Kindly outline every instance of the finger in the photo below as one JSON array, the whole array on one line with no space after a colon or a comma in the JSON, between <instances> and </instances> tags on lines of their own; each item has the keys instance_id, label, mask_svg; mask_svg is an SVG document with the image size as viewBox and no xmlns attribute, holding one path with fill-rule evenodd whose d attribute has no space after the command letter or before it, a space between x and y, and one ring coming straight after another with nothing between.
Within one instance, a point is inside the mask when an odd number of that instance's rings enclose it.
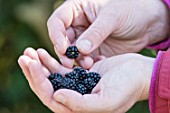
<instances>
[{"instance_id":1,"label":"finger","mask_svg":"<svg viewBox=\"0 0 170 113\"><path fill-rule=\"evenodd\" d=\"M74 59L69 59L69 58L65 56L65 53L64 55L59 53L59 51L54 47L55 52L59 58L61 63L62 63L62 65L68 68L72 68L74 64ZM73 28L71 27L69 27L66 32L67 36L66 37L67 40L70 40L68 42L70 46L73 41L74 43L75 38L75 34Z\"/></svg>"},{"instance_id":2,"label":"finger","mask_svg":"<svg viewBox=\"0 0 170 113\"><path fill-rule=\"evenodd\" d=\"M55 48L57 49L59 53L64 55L66 51L66 50L68 47L69 46L66 38L66 30L71 24L73 20L73 4L69 1L64 2L58 9L55 10L55 11L49 19L47 23L49 34L51 39L53 43ZM64 10L64 15L63 13Z\"/></svg>"},{"instance_id":3,"label":"finger","mask_svg":"<svg viewBox=\"0 0 170 113\"><path fill-rule=\"evenodd\" d=\"M33 59L39 61L40 61L37 53L33 48L29 47L25 49L24 54L24 55L28 56Z\"/></svg>"},{"instance_id":4,"label":"finger","mask_svg":"<svg viewBox=\"0 0 170 113\"><path fill-rule=\"evenodd\" d=\"M72 68L74 64L75 59L74 61L74 59L70 59L64 55L59 54L57 50L54 48L56 53L58 56L63 66L67 67L68 68Z\"/></svg>"},{"instance_id":5,"label":"finger","mask_svg":"<svg viewBox=\"0 0 170 113\"><path fill-rule=\"evenodd\" d=\"M52 73L56 73L57 72L63 75L68 72L72 71L72 69L70 69L66 68L58 63L58 61L57 61L47 53L48 52L43 49L38 49L37 51L40 59L43 65L48 68L48 70Z\"/></svg>"},{"instance_id":6,"label":"finger","mask_svg":"<svg viewBox=\"0 0 170 113\"><path fill-rule=\"evenodd\" d=\"M106 59L106 57L101 55L99 56L98 56L94 58L94 62L98 62L98 61Z\"/></svg>"},{"instance_id":7,"label":"finger","mask_svg":"<svg viewBox=\"0 0 170 113\"><path fill-rule=\"evenodd\" d=\"M106 14L104 13L99 14L98 18L94 21L90 27L79 37L76 43L76 45L81 53L85 54L89 54L90 53L100 46L101 43L110 35L113 30L114 26L114 20L110 20L110 15L109 17L106 11Z\"/></svg>"},{"instance_id":8,"label":"finger","mask_svg":"<svg viewBox=\"0 0 170 113\"><path fill-rule=\"evenodd\" d=\"M95 112L102 112L102 107L103 109L104 104L106 104L100 96L99 94L91 94L81 95L81 94L74 91L65 89L62 89L55 92L54 97L55 100L65 105L71 109L75 112L81 112L85 113L92 112L92 111Z\"/></svg>"},{"instance_id":9,"label":"finger","mask_svg":"<svg viewBox=\"0 0 170 113\"><path fill-rule=\"evenodd\" d=\"M35 92L36 94L36 91L34 87L34 85L32 81L32 79L30 75L30 72L28 68L28 64L31 60L32 59L27 56L23 55L24 56L20 56L18 60L18 62L25 76L28 81L30 86L34 93Z\"/></svg>"},{"instance_id":10,"label":"finger","mask_svg":"<svg viewBox=\"0 0 170 113\"><path fill-rule=\"evenodd\" d=\"M28 65L28 67L30 71L31 76L37 92L37 96L42 100L42 102L55 112L66 113L71 113L71 111L67 108L60 104L54 101L52 96L53 94L53 88L50 82L46 77L47 75L44 74L40 63L35 60L31 60Z\"/></svg>"},{"instance_id":11,"label":"finger","mask_svg":"<svg viewBox=\"0 0 170 113\"><path fill-rule=\"evenodd\" d=\"M86 69L90 69L93 65L94 61L93 60L90 56L83 56L83 59L79 61L80 65L84 68Z\"/></svg>"},{"instance_id":12,"label":"finger","mask_svg":"<svg viewBox=\"0 0 170 113\"><path fill-rule=\"evenodd\" d=\"M36 60L41 63L40 59L40 60L37 51L34 50L34 49L29 47L29 48L28 48L24 51L24 55L28 56L29 57L32 59ZM50 75L50 73L49 70L44 65L42 65L43 71L44 73L46 73L47 76L49 74ZM47 77L48 77L48 76Z\"/></svg>"},{"instance_id":13,"label":"finger","mask_svg":"<svg viewBox=\"0 0 170 113\"><path fill-rule=\"evenodd\" d=\"M71 27L70 27L66 30L66 34L71 44L72 43L73 43L75 39L76 35L74 29Z\"/></svg>"}]
</instances>

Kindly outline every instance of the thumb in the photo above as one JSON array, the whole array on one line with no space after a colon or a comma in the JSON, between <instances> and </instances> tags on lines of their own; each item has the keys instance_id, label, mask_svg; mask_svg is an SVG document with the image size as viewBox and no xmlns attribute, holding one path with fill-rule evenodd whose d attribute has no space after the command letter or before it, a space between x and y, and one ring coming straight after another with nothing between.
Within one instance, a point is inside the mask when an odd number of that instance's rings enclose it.
<instances>
[{"instance_id":1,"label":"thumb","mask_svg":"<svg viewBox=\"0 0 170 113\"><path fill-rule=\"evenodd\" d=\"M78 39L76 43L76 45L81 53L84 54L88 54L90 53L99 47L104 40L112 33L114 24L114 20L110 18L112 17L107 15L109 14L100 14L97 18L91 25Z\"/></svg>"},{"instance_id":2,"label":"thumb","mask_svg":"<svg viewBox=\"0 0 170 113\"><path fill-rule=\"evenodd\" d=\"M83 112L87 111L85 112L95 111L101 108L102 108L103 104L102 106L103 103L98 94L91 94L81 95L81 94L76 92L76 91L66 89L62 89L55 92L54 97L54 99L58 102L59 102L68 107L74 111L79 112Z\"/></svg>"}]
</instances>

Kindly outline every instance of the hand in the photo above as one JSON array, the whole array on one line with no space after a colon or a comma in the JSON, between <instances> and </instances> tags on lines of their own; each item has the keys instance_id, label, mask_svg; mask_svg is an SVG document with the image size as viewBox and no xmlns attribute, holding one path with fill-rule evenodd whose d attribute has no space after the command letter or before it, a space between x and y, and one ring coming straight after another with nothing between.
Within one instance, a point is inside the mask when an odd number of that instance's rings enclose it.
<instances>
[{"instance_id":1,"label":"hand","mask_svg":"<svg viewBox=\"0 0 170 113\"><path fill-rule=\"evenodd\" d=\"M118 113L127 111L136 101L146 99L148 98L149 87L150 83L151 73L153 68L153 64L154 60L150 58L148 58L138 55L133 54L129 54L113 57L96 63L89 71L95 71L101 74L102 78L98 85L94 88L92 94L82 95L74 91L70 90L59 90L53 95L54 92L51 84L47 78L52 73L56 72L64 74L73 70L66 68L62 66L54 59L43 49L39 49L36 51L30 48L25 50L24 55L20 57L18 61L29 83L31 88L34 92L46 106L50 108L53 112L66 113L77 113L81 112L90 113L97 113L95 112L104 113L108 113L113 112Z\"/></svg>"},{"instance_id":2,"label":"hand","mask_svg":"<svg viewBox=\"0 0 170 113\"><path fill-rule=\"evenodd\" d=\"M78 113L124 113L130 109L137 101L148 99L151 78L153 66L154 64L154 59L135 54L127 54L123 55L117 56L95 63L94 66L89 70L91 71L95 71L101 74L103 76L102 77L97 86L93 89L92 94L88 94L82 95L74 91L65 89L59 90L55 92L54 97L56 101L61 103L71 109L73 112Z\"/></svg>"},{"instance_id":3,"label":"hand","mask_svg":"<svg viewBox=\"0 0 170 113\"><path fill-rule=\"evenodd\" d=\"M91 67L95 61L108 57L115 55L131 52L137 52L148 45L155 43L164 39L167 37L168 33L169 26L168 21L170 20L169 17L168 9L161 0L130 0L132 1L122 0L117 1L115 0L68 0L56 10L48 20L48 28L50 37L54 45L56 53L57 53L63 65L67 67L72 68L74 60L69 59L64 55L68 46L73 45L77 46L82 55L76 61L82 66L87 69Z\"/></svg>"},{"instance_id":4,"label":"hand","mask_svg":"<svg viewBox=\"0 0 170 113\"><path fill-rule=\"evenodd\" d=\"M40 99L44 104L45 105L54 112L57 113L73 113L71 109L68 108L54 100L53 96L54 92L53 88L49 80L48 79L48 75L49 77L50 73L59 72L62 74L63 74L72 70L70 69L65 68L62 66L43 49L38 49L37 51L33 50L35 49L29 48L25 50L24 55L21 56L18 61L20 66L21 67L24 74L28 81L30 86L33 91Z\"/></svg>"}]
</instances>

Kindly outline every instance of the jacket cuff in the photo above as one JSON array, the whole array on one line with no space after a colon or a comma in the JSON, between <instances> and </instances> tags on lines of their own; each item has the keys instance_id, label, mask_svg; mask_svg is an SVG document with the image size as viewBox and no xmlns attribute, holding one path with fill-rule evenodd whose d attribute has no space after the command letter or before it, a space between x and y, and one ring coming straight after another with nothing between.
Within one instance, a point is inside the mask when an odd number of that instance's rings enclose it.
<instances>
[{"instance_id":1,"label":"jacket cuff","mask_svg":"<svg viewBox=\"0 0 170 113\"><path fill-rule=\"evenodd\" d=\"M156 59L154 64L154 68L152 74L151 83L150 87L149 100L149 108L151 113L155 113L155 89L156 75L156 70L158 70L158 63L162 54L162 51L159 51Z\"/></svg>"},{"instance_id":2,"label":"jacket cuff","mask_svg":"<svg viewBox=\"0 0 170 113\"><path fill-rule=\"evenodd\" d=\"M150 109L151 113L170 113L170 47L167 51L163 51L159 54L155 63L155 65L152 78L151 85L150 93L149 104Z\"/></svg>"}]
</instances>

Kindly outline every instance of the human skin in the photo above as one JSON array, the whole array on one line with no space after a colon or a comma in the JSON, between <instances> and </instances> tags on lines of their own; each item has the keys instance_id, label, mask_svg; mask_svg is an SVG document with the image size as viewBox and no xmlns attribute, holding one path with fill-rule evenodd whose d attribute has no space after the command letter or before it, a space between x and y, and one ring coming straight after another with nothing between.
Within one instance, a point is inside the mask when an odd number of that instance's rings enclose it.
<instances>
[{"instance_id":1,"label":"human skin","mask_svg":"<svg viewBox=\"0 0 170 113\"><path fill-rule=\"evenodd\" d=\"M56 113L123 113L129 110L135 103L139 101L148 99L149 90L152 71L155 59L146 57L136 54L129 53L129 54L120 55L105 59L95 63L90 69L89 71L97 72L101 74L101 79L95 88L93 89L92 94L88 94L82 95L80 93L70 90L66 89L62 89L54 92L53 88L49 80L48 81L48 76L52 73L57 72L63 74L63 75L68 72L72 71L72 69L67 68L61 65L44 50L39 48L36 52L33 48L27 48L24 53L18 60L19 64L23 71L25 76L29 83L31 88L34 92L47 107Z\"/></svg>"},{"instance_id":2,"label":"human skin","mask_svg":"<svg viewBox=\"0 0 170 113\"><path fill-rule=\"evenodd\" d=\"M67 0L58 8L54 12L49 19L47 23L50 37L54 45L55 50L61 61L61 62L65 67L72 68L74 61L73 59L69 59L64 55L68 46L72 45L76 45L81 53L80 57L75 60L83 67L87 69L91 67L93 63L106 57L110 57L116 55L132 52L137 52L139 51L148 45L158 42L168 37L169 33L169 14L168 9L162 0L100 0Z\"/></svg>"}]
</instances>

